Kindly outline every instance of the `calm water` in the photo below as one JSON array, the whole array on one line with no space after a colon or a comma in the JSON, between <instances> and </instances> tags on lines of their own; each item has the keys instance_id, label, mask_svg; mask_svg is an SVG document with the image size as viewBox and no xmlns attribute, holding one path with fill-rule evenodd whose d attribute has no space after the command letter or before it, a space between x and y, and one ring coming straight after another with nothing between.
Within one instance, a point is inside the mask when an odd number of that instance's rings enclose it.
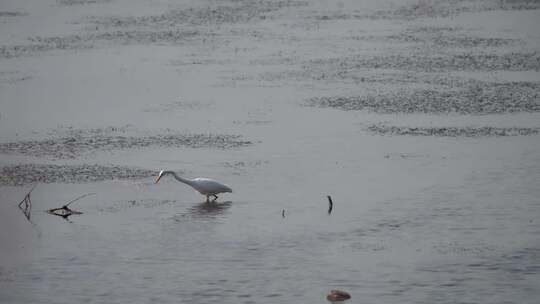
<instances>
[{"instance_id":1,"label":"calm water","mask_svg":"<svg viewBox=\"0 0 540 304\"><path fill-rule=\"evenodd\" d=\"M540 213L539 68L538 64L540 5L529 1L476 1L451 5L441 1L379 1L325 3L285 1L155 2L117 1L8 1L0 5L1 40L0 65L0 303L326 303L325 294L332 289L347 290L353 297L347 303L536 303L540 295ZM217 204L206 204L194 190L167 177L155 186L152 178L162 169L176 170L187 177L208 176L230 184L235 192L221 196ZM83 212L67 221L44 212L85 193L96 193L72 204L73 209ZM26 220L16 205L37 180L42 181L32 193L32 224ZM335 210L329 216L326 195L332 195Z\"/></svg>"},{"instance_id":2,"label":"calm water","mask_svg":"<svg viewBox=\"0 0 540 304\"><path fill-rule=\"evenodd\" d=\"M204 199L187 187L169 179L155 186L150 178L141 182L108 182L74 185L51 184L38 186L34 194L34 226L26 223L21 215L11 241L23 246L16 264L2 267L2 301L10 303L45 303L153 301L168 302L272 303L285 301L305 303L324 303L324 295L330 288L341 288L353 294L353 302L506 302L533 303L538 291L537 284L540 273L538 240L537 167L519 167L519 163L534 163L525 156L516 164L514 156L484 168L489 162L479 156L471 168L455 168L463 159L440 161L422 165L425 159L379 159L381 165L405 167L375 175L379 170L361 160L348 162L351 167L364 167L367 176L363 177L346 168L331 173L305 169L302 163L318 163L315 159L297 162L297 171L287 167L262 169L229 178L237 191L214 206L202 203ZM84 192L99 193L73 204L85 214L71 217L73 223L39 212ZM334 193L334 213L327 215L327 202L319 189L331 189ZM3 202L13 201L24 193L21 189L4 188ZM428 176L412 182L398 173L402 170ZM438 176L434 179L431 171L452 173L452 177ZM19 215L17 208L6 209L14 217ZM272 161L292 164L293 159Z\"/></svg>"}]
</instances>

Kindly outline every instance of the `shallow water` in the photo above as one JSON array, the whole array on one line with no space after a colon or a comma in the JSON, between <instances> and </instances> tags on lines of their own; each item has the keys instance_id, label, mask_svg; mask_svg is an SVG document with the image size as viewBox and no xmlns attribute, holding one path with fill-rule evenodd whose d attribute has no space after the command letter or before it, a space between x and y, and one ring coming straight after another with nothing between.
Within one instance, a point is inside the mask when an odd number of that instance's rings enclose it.
<instances>
[{"instance_id":1,"label":"shallow water","mask_svg":"<svg viewBox=\"0 0 540 304\"><path fill-rule=\"evenodd\" d=\"M127 302L188 303L326 303L325 294L332 289L344 289L352 295L351 303L536 303L540 295L540 219L539 63L540 41L537 32L540 11L537 1L342 1L330 4L317 1L153 1L4 1L0 8L0 303L123 303ZM229 184L235 192L221 195L217 204L206 204L200 194L167 176L154 185L154 176L162 169L174 170L186 176L208 176ZM65 219L45 213L85 193L95 193L69 206L82 213ZM16 206L35 183L31 196L31 223ZM334 210L328 215L327 194L333 197Z\"/></svg>"}]
</instances>

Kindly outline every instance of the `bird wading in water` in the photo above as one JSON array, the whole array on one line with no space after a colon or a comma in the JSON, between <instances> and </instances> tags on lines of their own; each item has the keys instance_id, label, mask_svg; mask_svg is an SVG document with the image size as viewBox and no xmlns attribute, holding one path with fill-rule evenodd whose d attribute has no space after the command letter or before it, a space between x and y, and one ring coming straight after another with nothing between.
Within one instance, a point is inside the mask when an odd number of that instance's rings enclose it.
<instances>
[{"instance_id":1,"label":"bird wading in water","mask_svg":"<svg viewBox=\"0 0 540 304\"><path fill-rule=\"evenodd\" d=\"M201 177L191 179L182 177L178 175L173 171L162 170L156 178L155 183L157 184L162 177L163 176L168 174L172 175L177 180L190 186L196 190L207 198L206 202L210 202L210 197L213 196L212 202L216 201L218 197L217 194L224 193L232 193L232 189L228 186L224 184L209 178L205 178Z\"/></svg>"}]
</instances>

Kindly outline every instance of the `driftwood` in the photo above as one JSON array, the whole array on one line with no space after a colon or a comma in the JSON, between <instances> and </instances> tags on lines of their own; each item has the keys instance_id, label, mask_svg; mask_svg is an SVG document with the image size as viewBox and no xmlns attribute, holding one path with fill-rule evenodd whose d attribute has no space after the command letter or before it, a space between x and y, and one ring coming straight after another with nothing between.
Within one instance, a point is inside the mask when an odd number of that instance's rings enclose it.
<instances>
[{"instance_id":1,"label":"driftwood","mask_svg":"<svg viewBox=\"0 0 540 304\"><path fill-rule=\"evenodd\" d=\"M328 214L330 215L333 209L333 203L331 197L332 196L327 195L328 201L329 201L329 205Z\"/></svg>"},{"instance_id":2,"label":"driftwood","mask_svg":"<svg viewBox=\"0 0 540 304\"><path fill-rule=\"evenodd\" d=\"M83 214L82 212L74 210L69 208L69 205L73 203L78 200L91 195L93 195L96 193L89 193L80 196L70 201L61 207L47 210L47 213L59 216L69 221L69 216Z\"/></svg>"}]
</instances>

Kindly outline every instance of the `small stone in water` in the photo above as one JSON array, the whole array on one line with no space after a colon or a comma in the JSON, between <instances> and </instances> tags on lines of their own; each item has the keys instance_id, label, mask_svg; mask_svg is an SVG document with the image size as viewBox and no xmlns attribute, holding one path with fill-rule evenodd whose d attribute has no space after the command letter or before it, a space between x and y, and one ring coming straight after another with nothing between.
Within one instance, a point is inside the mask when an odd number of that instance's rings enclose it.
<instances>
[{"instance_id":1,"label":"small stone in water","mask_svg":"<svg viewBox=\"0 0 540 304\"><path fill-rule=\"evenodd\" d=\"M350 294L344 291L338 290L331 290L329 294L327 296L327 300L330 301L334 302L335 301L343 301L347 300L351 298Z\"/></svg>"}]
</instances>

